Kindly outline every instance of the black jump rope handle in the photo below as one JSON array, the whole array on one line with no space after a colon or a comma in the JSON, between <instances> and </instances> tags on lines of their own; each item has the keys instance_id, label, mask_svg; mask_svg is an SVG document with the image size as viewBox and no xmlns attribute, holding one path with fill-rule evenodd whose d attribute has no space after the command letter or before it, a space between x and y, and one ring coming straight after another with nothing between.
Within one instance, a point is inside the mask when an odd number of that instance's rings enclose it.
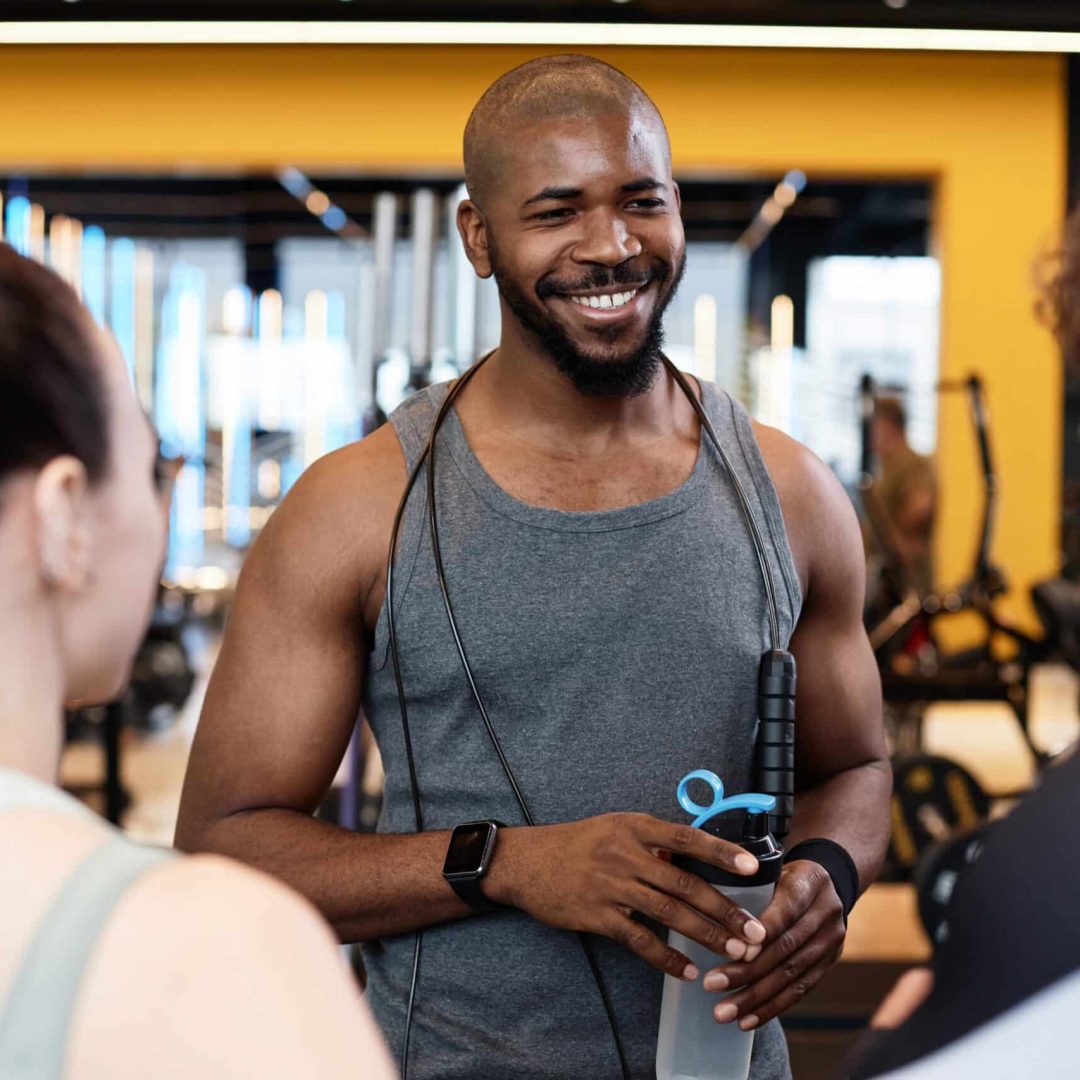
<instances>
[{"instance_id":1,"label":"black jump rope handle","mask_svg":"<svg viewBox=\"0 0 1080 1080\"><path fill-rule=\"evenodd\" d=\"M770 650L763 655L759 670L757 710L759 725L755 749L755 792L776 796L776 810L769 815L771 832L780 841L789 833L794 802L796 662L792 654L783 650Z\"/></svg>"}]
</instances>

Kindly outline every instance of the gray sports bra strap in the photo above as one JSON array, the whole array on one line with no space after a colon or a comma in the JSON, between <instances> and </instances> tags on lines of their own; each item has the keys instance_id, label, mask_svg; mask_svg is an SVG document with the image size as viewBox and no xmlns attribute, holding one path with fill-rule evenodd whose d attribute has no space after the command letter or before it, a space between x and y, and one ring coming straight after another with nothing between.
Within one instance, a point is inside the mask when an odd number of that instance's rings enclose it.
<instances>
[{"instance_id":1,"label":"gray sports bra strap","mask_svg":"<svg viewBox=\"0 0 1080 1080\"><path fill-rule=\"evenodd\" d=\"M70 1026L82 977L106 922L125 891L144 873L174 856L168 850L139 847L119 837L92 852L68 878L54 902L45 913L11 985L0 1021L0 1075L6 1080L60 1080L63 1074Z\"/></svg>"}]
</instances>

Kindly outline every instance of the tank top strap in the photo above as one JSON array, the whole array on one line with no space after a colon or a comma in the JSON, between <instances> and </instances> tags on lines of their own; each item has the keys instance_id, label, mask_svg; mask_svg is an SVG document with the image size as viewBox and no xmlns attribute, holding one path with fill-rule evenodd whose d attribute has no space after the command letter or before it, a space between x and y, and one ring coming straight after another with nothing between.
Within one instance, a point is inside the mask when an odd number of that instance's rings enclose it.
<instances>
[{"instance_id":1,"label":"tank top strap","mask_svg":"<svg viewBox=\"0 0 1080 1080\"><path fill-rule=\"evenodd\" d=\"M72 873L42 919L23 956L22 963L11 984L0 1018L0 1075L7 1080L62 1080L71 1024L83 976L105 924L127 889L146 873L176 856L168 850L142 847L117 836L93 851Z\"/></svg>"},{"instance_id":2,"label":"tank top strap","mask_svg":"<svg viewBox=\"0 0 1080 1080\"><path fill-rule=\"evenodd\" d=\"M410 396L395 409L389 418L403 451L410 475L426 448L437 412L449 391L449 383L440 383L428 387Z\"/></svg>"},{"instance_id":3,"label":"tank top strap","mask_svg":"<svg viewBox=\"0 0 1080 1080\"><path fill-rule=\"evenodd\" d=\"M742 483L766 543L766 552L782 621L783 648L793 632L801 611L802 591L777 492L761 452L749 413L734 397L711 382L700 380L703 405Z\"/></svg>"},{"instance_id":4,"label":"tank top strap","mask_svg":"<svg viewBox=\"0 0 1080 1080\"><path fill-rule=\"evenodd\" d=\"M450 388L450 383L440 383L425 388L406 399L392 412L389 419L405 458L407 474L411 476L427 446L436 416ZM426 465L420 472L408 500L399 538L394 564L394 604L397 613L407 592L417 560L418 553L425 530L427 501ZM374 647L368 665L374 670L381 670L386 664L389 653L388 613L385 601L376 623Z\"/></svg>"}]
</instances>

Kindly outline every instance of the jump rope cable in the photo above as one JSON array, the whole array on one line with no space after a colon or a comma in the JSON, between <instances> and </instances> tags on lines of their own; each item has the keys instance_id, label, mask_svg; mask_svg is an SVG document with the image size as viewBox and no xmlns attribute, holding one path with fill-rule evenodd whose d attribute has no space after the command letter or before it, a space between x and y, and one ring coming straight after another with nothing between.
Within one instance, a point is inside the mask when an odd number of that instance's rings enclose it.
<instances>
[{"instance_id":1,"label":"jump rope cable","mask_svg":"<svg viewBox=\"0 0 1080 1080\"><path fill-rule=\"evenodd\" d=\"M779 614L772 577L769 569L767 553L756 518L744 487L717 435L709 417L681 371L665 356L663 360L665 366L694 409L702 426L733 484L741 510L751 536L765 592L770 628L771 650L780 650Z\"/></svg>"},{"instance_id":2,"label":"jump rope cable","mask_svg":"<svg viewBox=\"0 0 1080 1080\"><path fill-rule=\"evenodd\" d=\"M424 464L428 463L427 480L428 516L436 571L449 623L462 666L487 733L527 825L535 824L524 797L502 748L476 683L455 618L447 584L438 533L435 478L436 437L453 402L491 354L487 355L462 375L448 393L437 414L427 444L410 475L394 520L387 563L386 592L389 644L395 677L417 832L423 831L423 816L396 635L393 594L393 563L406 505ZM763 541L748 497L706 413L682 373L664 356L663 363L694 409L705 432L733 483L743 516L750 532L765 589L773 649L778 648L779 622L774 590ZM629 1068L614 1014L613 1004L602 976L592 943L583 932L578 935L606 1013L624 1080L629 1080ZM423 932L419 929L415 935L414 957L402 1052L402 1080L407 1080L409 1048L419 974Z\"/></svg>"}]
</instances>

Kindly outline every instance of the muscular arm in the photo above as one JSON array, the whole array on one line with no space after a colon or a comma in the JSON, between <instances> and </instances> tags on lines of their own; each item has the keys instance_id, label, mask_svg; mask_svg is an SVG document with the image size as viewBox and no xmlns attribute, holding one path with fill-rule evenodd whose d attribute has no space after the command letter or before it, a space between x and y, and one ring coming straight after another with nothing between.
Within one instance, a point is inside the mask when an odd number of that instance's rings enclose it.
<instances>
[{"instance_id":1,"label":"muscular arm","mask_svg":"<svg viewBox=\"0 0 1080 1080\"><path fill-rule=\"evenodd\" d=\"M357 834L311 817L330 786L357 718L366 653L366 625L381 602L382 572L393 514L405 482L405 463L389 427L364 442L329 456L307 472L269 522L246 560L223 644L208 690L185 781L176 839L179 848L234 856L285 881L314 902L343 940L364 940L403 932L464 915L467 909L440 877L448 834L396 835Z\"/></svg>"},{"instance_id":2,"label":"muscular arm","mask_svg":"<svg viewBox=\"0 0 1080 1080\"><path fill-rule=\"evenodd\" d=\"M891 781L883 730L880 677L862 622L865 571L857 520L847 496L827 468L805 450L799 454L806 480L789 516L798 523L798 544L805 560L806 585L803 609L790 645L798 666L796 737L796 808L788 848L810 837L833 839L847 850L858 868L861 890L875 879L887 846Z\"/></svg>"},{"instance_id":3,"label":"muscular arm","mask_svg":"<svg viewBox=\"0 0 1080 1080\"><path fill-rule=\"evenodd\" d=\"M888 842L891 777L884 739L879 674L861 621L864 575L862 545L855 514L841 486L823 464L802 447L778 433L761 430L758 438L778 491L804 589L804 604L790 647L798 665L795 812L787 849L810 837L832 840L846 849L856 866L861 892L875 879ZM733 964L710 975L706 988L743 987L717 1010L717 1018L750 1030L791 1006L822 978L841 953L845 933L840 900L826 871L816 863L798 859L786 864L773 901L761 920L767 930L766 947L754 962Z\"/></svg>"}]
</instances>

